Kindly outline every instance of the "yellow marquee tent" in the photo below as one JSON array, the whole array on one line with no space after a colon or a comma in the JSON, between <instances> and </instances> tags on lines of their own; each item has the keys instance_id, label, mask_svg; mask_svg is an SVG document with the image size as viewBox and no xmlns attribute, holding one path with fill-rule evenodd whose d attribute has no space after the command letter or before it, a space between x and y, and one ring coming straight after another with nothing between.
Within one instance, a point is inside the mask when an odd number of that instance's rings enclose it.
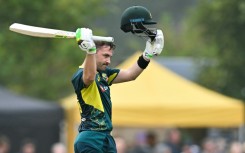
<instances>
[{"instance_id":1,"label":"yellow marquee tent","mask_svg":"<svg viewBox=\"0 0 245 153\"><path fill-rule=\"evenodd\" d=\"M242 125L244 121L244 107L242 102L238 100L220 94L200 86L181 77L160 65L154 61L151 61L149 65L141 75L134 81L121 84L116 84L111 86L111 96L113 104L113 124L117 126L135 127L139 126L154 127L172 126L183 127L236 127ZM137 53L118 67L122 68L126 68L136 61L140 53Z\"/></svg>"},{"instance_id":2,"label":"yellow marquee tent","mask_svg":"<svg viewBox=\"0 0 245 153\"><path fill-rule=\"evenodd\" d=\"M112 118L114 126L127 127L164 127L168 126L175 127L238 127L244 123L244 107L241 101L228 97L202 87L181 77L160 65L159 65L153 59L145 70L135 81L119 84L115 84L111 86L111 94L113 109L113 114ZM62 104L66 111L68 134L68 140L73 140L77 132L77 127L80 122L80 118L78 108L76 102L76 96L74 94L62 100ZM119 68L125 68L136 62L140 54L141 53L137 53L120 65ZM68 149L71 150L72 146Z\"/></svg>"}]
</instances>

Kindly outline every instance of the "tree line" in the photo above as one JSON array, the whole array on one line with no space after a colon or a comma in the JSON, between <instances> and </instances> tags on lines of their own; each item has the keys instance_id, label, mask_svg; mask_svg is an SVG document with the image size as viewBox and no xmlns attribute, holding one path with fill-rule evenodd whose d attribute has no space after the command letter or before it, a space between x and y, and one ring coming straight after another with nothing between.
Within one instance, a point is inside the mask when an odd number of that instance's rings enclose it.
<instances>
[{"instance_id":1,"label":"tree line","mask_svg":"<svg viewBox=\"0 0 245 153\"><path fill-rule=\"evenodd\" d=\"M0 85L30 96L51 100L56 100L65 96L73 92L70 80L73 73L82 62L84 55L77 47L74 39L56 39L36 38L22 35L11 32L8 28L14 22L50 28L74 31L81 25L85 27L93 28L94 32L99 35L106 35L110 29L106 29L106 27L100 27L98 23L93 25L100 17L106 16L110 16L112 11L117 11L120 7L117 1L113 0L97 1L99 0L81 1L76 0L70 1L65 0L55 1L50 1L46 0L29 2L29 0L0 0L1 7L0 12L0 59L1 63L0 78ZM173 13L160 10L161 16L158 27L163 29L165 37L165 47L162 56L190 56L201 59L208 59L209 63L203 67L198 79L198 83L229 96L245 100L245 70L242 65L245 65L245 44L245 3L241 0L212 0L214 1L198 0L195 5L185 10L186 14L177 25ZM139 43L136 42L128 45L133 49L140 47ZM160 1L158 7L163 3L167 5L169 3ZM174 0L178 6L178 0ZM109 27L114 23L111 22Z\"/></svg>"}]
</instances>

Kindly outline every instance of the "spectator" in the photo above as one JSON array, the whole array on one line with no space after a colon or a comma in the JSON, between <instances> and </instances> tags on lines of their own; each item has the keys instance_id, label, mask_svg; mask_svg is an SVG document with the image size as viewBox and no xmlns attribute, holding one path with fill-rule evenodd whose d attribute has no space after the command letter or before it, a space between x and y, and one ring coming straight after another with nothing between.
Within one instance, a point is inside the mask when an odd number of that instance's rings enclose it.
<instances>
[{"instance_id":1,"label":"spectator","mask_svg":"<svg viewBox=\"0 0 245 153\"><path fill-rule=\"evenodd\" d=\"M132 148L129 149L129 153L144 153L146 152L142 149L144 149L145 141L145 133L138 133L136 136L135 143L132 147L131 145Z\"/></svg>"},{"instance_id":2,"label":"spectator","mask_svg":"<svg viewBox=\"0 0 245 153\"><path fill-rule=\"evenodd\" d=\"M181 153L182 148L181 141L181 134L179 130L177 129L170 129L170 131L168 133L167 137L167 141L164 143L170 148L171 152L172 153Z\"/></svg>"},{"instance_id":3,"label":"spectator","mask_svg":"<svg viewBox=\"0 0 245 153\"><path fill-rule=\"evenodd\" d=\"M114 138L115 140L117 151L117 153L126 153L126 150L127 148L125 140L121 137L118 136Z\"/></svg>"},{"instance_id":4,"label":"spectator","mask_svg":"<svg viewBox=\"0 0 245 153\"><path fill-rule=\"evenodd\" d=\"M192 153L191 146L192 145L186 144L184 146L183 144L182 151L181 153Z\"/></svg>"},{"instance_id":5,"label":"spectator","mask_svg":"<svg viewBox=\"0 0 245 153\"><path fill-rule=\"evenodd\" d=\"M157 145L157 138L155 134L156 133L154 133L150 131L148 132L147 132L144 139L144 143L142 143L142 142L137 145L128 152L130 153L154 153Z\"/></svg>"},{"instance_id":6,"label":"spectator","mask_svg":"<svg viewBox=\"0 0 245 153\"><path fill-rule=\"evenodd\" d=\"M21 147L20 151L21 149L20 153L36 153L36 147L35 143L31 140L29 139L25 139L22 144Z\"/></svg>"},{"instance_id":7,"label":"spectator","mask_svg":"<svg viewBox=\"0 0 245 153\"><path fill-rule=\"evenodd\" d=\"M67 150L64 144L59 142L58 142L54 144L53 144L51 148L51 153L67 153Z\"/></svg>"},{"instance_id":8,"label":"spectator","mask_svg":"<svg viewBox=\"0 0 245 153\"><path fill-rule=\"evenodd\" d=\"M243 153L242 148L242 144L238 142L234 141L235 142L232 142L230 146L229 153Z\"/></svg>"},{"instance_id":9,"label":"spectator","mask_svg":"<svg viewBox=\"0 0 245 153\"><path fill-rule=\"evenodd\" d=\"M217 153L226 153L228 149L227 148L227 142L225 138L220 137L220 139L219 137L216 141L217 149Z\"/></svg>"},{"instance_id":10,"label":"spectator","mask_svg":"<svg viewBox=\"0 0 245 153\"><path fill-rule=\"evenodd\" d=\"M185 144L184 146L183 144L182 151L181 153L200 153L200 147L198 145L192 144Z\"/></svg>"},{"instance_id":11,"label":"spectator","mask_svg":"<svg viewBox=\"0 0 245 153\"><path fill-rule=\"evenodd\" d=\"M155 148L157 144L157 137L155 133L151 131L149 131L146 136L146 144L147 142L146 147L149 153L153 153L155 150Z\"/></svg>"},{"instance_id":12,"label":"spectator","mask_svg":"<svg viewBox=\"0 0 245 153\"><path fill-rule=\"evenodd\" d=\"M217 153L217 150L216 145L214 140L208 138L204 140L202 144L202 149L201 153Z\"/></svg>"},{"instance_id":13,"label":"spectator","mask_svg":"<svg viewBox=\"0 0 245 153\"><path fill-rule=\"evenodd\" d=\"M154 150L154 153L172 153L169 147L167 146L163 143L159 143L158 146L157 144Z\"/></svg>"},{"instance_id":14,"label":"spectator","mask_svg":"<svg viewBox=\"0 0 245 153\"><path fill-rule=\"evenodd\" d=\"M10 149L10 144L9 139L5 136L0 136L0 153L9 153Z\"/></svg>"}]
</instances>

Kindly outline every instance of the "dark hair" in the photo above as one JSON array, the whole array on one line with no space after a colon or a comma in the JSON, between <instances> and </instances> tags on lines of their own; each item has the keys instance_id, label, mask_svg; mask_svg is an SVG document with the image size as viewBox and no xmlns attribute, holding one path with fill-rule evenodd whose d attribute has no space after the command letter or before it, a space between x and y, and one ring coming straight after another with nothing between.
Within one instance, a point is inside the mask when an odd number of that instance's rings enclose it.
<instances>
[{"instance_id":1,"label":"dark hair","mask_svg":"<svg viewBox=\"0 0 245 153\"><path fill-rule=\"evenodd\" d=\"M156 138L156 134L152 131L148 131L146 135L147 139L155 139Z\"/></svg>"},{"instance_id":2,"label":"dark hair","mask_svg":"<svg viewBox=\"0 0 245 153\"><path fill-rule=\"evenodd\" d=\"M96 48L99 48L103 46L108 46L111 48L109 49L115 50L116 46L113 42L97 41L95 41Z\"/></svg>"}]
</instances>

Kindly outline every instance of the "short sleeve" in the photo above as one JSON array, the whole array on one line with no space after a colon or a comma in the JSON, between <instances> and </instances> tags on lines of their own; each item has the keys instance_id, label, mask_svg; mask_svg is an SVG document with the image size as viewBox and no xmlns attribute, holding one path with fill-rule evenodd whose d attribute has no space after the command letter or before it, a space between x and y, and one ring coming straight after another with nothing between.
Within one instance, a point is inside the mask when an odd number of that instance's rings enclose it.
<instances>
[{"instance_id":1,"label":"short sleeve","mask_svg":"<svg viewBox=\"0 0 245 153\"><path fill-rule=\"evenodd\" d=\"M115 69L107 68L106 71L108 78L108 85L111 86L114 79L116 78L120 71L120 69Z\"/></svg>"},{"instance_id":2,"label":"short sleeve","mask_svg":"<svg viewBox=\"0 0 245 153\"><path fill-rule=\"evenodd\" d=\"M72 82L74 89L76 92L80 92L83 87L84 89L84 84L82 78L83 73L83 69L79 69L73 76L72 78Z\"/></svg>"}]
</instances>

